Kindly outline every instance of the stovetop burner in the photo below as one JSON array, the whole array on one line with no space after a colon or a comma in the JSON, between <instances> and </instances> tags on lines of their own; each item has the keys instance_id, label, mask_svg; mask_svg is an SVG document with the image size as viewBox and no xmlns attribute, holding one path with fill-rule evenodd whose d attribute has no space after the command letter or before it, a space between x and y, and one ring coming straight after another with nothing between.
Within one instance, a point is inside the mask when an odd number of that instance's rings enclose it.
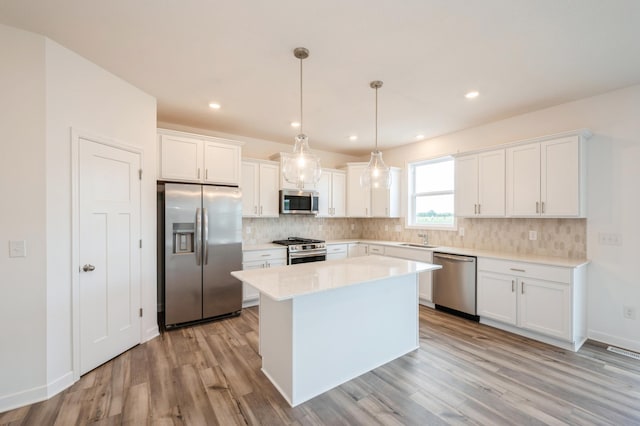
<instances>
[{"instance_id":1,"label":"stovetop burner","mask_svg":"<svg viewBox=\"0 0 640 426\"><path fill-rule=\"evenodd\" d=\"M277 240L273 241L274 244L287 245L285 246L293 245L304 244L323 243L326 241L322 240L310 239L298 237L290 237L285 240Z\"/></svg>"}]
</instances>

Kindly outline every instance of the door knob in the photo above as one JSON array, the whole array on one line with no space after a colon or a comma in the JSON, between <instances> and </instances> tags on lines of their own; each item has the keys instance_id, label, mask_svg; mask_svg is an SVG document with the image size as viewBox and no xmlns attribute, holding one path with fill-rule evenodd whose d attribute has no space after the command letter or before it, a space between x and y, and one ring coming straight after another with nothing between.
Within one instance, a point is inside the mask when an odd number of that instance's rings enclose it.
<instances>
[{"instance_id":1,"label":"door knob","mask_svg":"<svg viewBox=\"0 0 640 426\"><path fill-rule=\"evenodd\" d=\"M90 264L85 264L82 268L83 271L86 272L94 271L95 270L95 266Z\"/></svg>"}]
</instances>

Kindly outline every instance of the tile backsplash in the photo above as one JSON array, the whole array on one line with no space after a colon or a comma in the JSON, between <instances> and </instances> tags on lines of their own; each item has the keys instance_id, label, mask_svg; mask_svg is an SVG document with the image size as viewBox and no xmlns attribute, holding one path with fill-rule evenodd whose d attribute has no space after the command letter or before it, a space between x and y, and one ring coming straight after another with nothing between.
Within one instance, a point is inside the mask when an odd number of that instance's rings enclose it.
<instances>
[{"instance_id":1,"label":"tile backsplash","mask_svg":"<svg viewBox=\"0 0 640 426\"><path fill-rule=\"evenodd\" d=\"M526 219L514 218L490 219L462 218L458 219L458 228L464 228L464 237L460 236L458 231L404 229L404 219L392 219L320 218L301 216L281 216L277 218L243 218L243 239L246 244L264 243L293 236L330 240L343 239L366 239L422 243L422 238L418 234L427 233L429 240L429 244L501 251L522 254L542 255L575 259L586 258L586 219ZM529 240L529 231L537 231L537 239L533 241Z\"/></svg>"}]
</instances>

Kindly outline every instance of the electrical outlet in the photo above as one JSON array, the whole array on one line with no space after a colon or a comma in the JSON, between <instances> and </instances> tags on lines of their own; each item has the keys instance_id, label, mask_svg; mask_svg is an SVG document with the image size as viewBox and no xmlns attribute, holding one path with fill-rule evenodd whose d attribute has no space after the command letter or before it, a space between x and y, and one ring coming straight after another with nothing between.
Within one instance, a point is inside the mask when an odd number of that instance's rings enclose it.
<instances>
[{"instance_id":1,"label":"electrical outlet","mask_svg":"<svg viewBox=\"0 0 640 426\"><path fill-rule=\"evenodd\" d=\"M462 227L459 227L458 229L458 233L459 237L464 237L465 231L466 230Z\"/></svg>"},{"instance_id":2,"label":"electrical outlet","mask_svg":"<svg viewBox=\"0 0 640 426\"><path fill-rule=\"evenodd\" d=\"M355 224L351 224L351 230L353 231L355 228Z\"/></svg>"},{"instance_id":3,"label":"electrical outlet","mask_svg":"<svg viewBox=\"0 0 640 426\"><path fill-rule=\"evenodd\" d=\"M537 231L533 230L530 230L529 233L529 240L533 241L537 240Z\"/></svg>"},{"instance_id":4,"label":"electrical outlet","mask_svg":"<svg viewBox=\"0 0 640 426\"><path fill-rule=\"evenodd\" d=\"M318 225L318 231L321 232L322 232L323 228L323 225Z\"/></svg>"},{"instance_id":5,"label":"electrical outlet","mask_svg":"<svg viewBox=\"0 0 640 426\"><path fill-rule=\"evenodd\" d=\"M623 314L624 318L634 320L636 319L636 308L632 306L623 306Z\"/></svg>"},{"instance_id":6,"label":"electrical outlet","mask_svg":"<svg viewBox=\"0 0 640 426\"><path fill-rule=\"evenodd\" d=\"M26 257L26 242L25 240L22 240L18 241L9 241L9 257Z\"/></svg>"},{"instance_id":7,"label":"electrical outlet","mask_svg":"<svg viewBox=\"0 0 640 426\"><path fill-rule=\"evenodd\" d=\"M622 235L618 233L598 233L598 243L602 245L618 246L622 246Z\"/></svg>"},{"instance_id":8,"label":"electrical outlet","mask_svg":"<svg viewBox=\"0 0 640 426\"><path fill-rule=\"evenodd\" d=\"M247 235L251 234L252 230L250 226L246 226L245 228L245 232Z\"/></svg>"}]
</instances>

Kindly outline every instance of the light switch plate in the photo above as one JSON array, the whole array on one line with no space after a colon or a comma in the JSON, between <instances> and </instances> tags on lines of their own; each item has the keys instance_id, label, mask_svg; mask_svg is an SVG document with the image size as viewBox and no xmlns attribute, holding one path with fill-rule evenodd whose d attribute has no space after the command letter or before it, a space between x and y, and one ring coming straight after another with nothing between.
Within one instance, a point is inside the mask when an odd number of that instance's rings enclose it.
<instances>
[{"instance_id":1,"label":"light switch plate","mask_svg":"<svg viewBox=\"0 0 640 426\"><path fill-rule=\"evenodd\" d=\"M9 241L9 256L12 257L26 257L26 241L24 240L19 240L17 241Z\"/></svg>"},{"instance_id":2,"label":"light switch plate","mask_svg":"<svg viewBox=\"0 0 640 426\"><path fill-rule=\"evenodd\" d=\"M537 231L534 230L530 230L529 233L529 240L533 241L536 240L537 240Z\"/></svg>"}]
</instances>

